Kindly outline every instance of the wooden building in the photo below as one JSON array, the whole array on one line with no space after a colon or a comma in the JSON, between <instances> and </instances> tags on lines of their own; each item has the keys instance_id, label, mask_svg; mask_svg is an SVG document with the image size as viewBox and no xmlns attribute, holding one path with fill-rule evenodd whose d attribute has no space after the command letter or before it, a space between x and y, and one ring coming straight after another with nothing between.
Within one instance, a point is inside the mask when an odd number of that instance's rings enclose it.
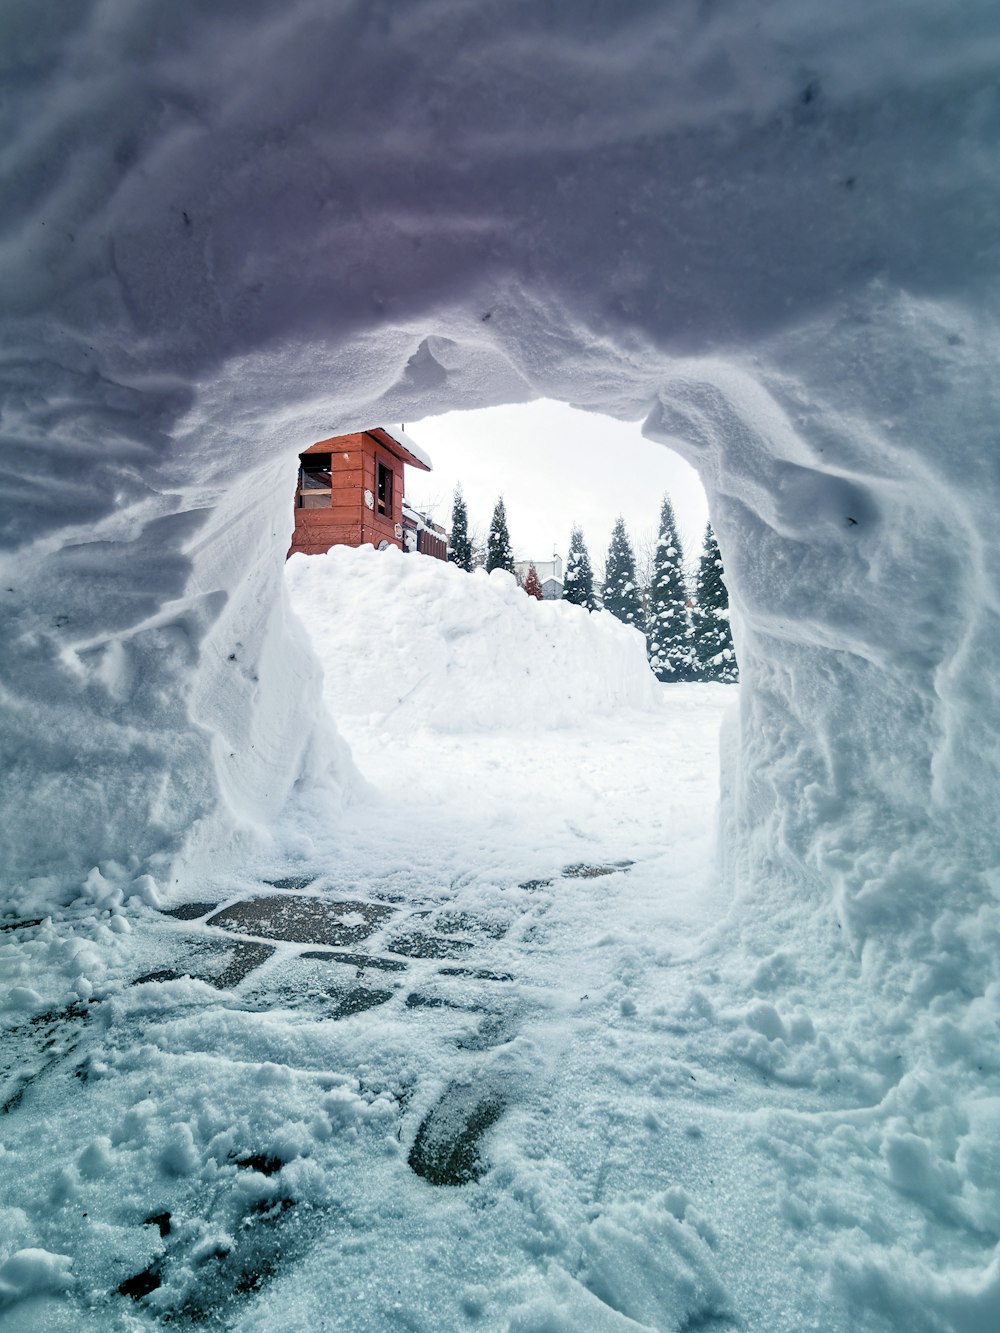
<instances>
[{"instance_id":1,"label":"wooden building","mask_svg":"<svg viewBox=\"0 0 1000 1333\"><path fill-rule=\"evenodd\" d=\"M404 550L403 504L404 494L404 464L430 472L430 459L402 432L378 427L366 431L334 437L314 444L301 454L295 502L295 527L290 553L321 554L334 545L359 546L369 542L378 548L392 544Z\"/></svg>"}]
</instances>

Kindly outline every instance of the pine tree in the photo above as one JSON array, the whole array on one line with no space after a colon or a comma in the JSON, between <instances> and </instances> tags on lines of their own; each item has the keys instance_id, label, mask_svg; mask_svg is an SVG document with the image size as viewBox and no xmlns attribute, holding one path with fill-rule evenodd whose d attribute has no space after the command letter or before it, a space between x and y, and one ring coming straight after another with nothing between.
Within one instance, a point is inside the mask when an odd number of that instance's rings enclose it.
<instances>
[{"instance_id":1,"label":"pine tree","mask_svg":"<svg viewBox=\"0 0 1000 1333\"><path fill-rule=\"evenodd\" d=\"M499 497L494 509L487 541L486 569L488 574L497 568L515 574L513 555L510 541L503 498Z\"/></svg>"},{"instance_id":2,"label":"pine tree","mask_svg":"<svg viewBox=\"0 0 1000 1333\"><path fill-rule=\"evenodd\" d=\"M588 551L584 542L582 531L577 526L572 530L563 589L563 598L571 603L583 606L592 611L598 609L594 591L593 572Z\"/></svg>"},{"instance_id":3,"label":"pine tree","mask_svg":"<svg viewBox=\"0 0 1000 1333\"><path fill-rule=\"evenodd\" d=\"M539 600L543 600L543 590L535 566L531 564L523 585L523 589L526 594Z\"/></svg>"},{"instance_id":4,"label":"pine tree","mask_svg":"<svg viewBox=\"0 0 1000 1333\"><path fill-rule=\"evenodd\" d=\"M695 664L699 679L709 681L733 682L739 679L730 626L728 594L724 581L722 561L715 535L709 523L706 529L703 550L698 567L694 608L692 614L692 635Z\"/></svg>"},{"instance_id":5,"label":"pine tree","mask_svg":"<svg viewBox=\"0 0 1000 1333\"><path fill-rule=\"evenodd\" d=\"M473 568L473 547L469 536L467 508L459 485L455 490L453 503L451 533L449 545L449 558L459 568L468 572Z\"/></svg>"},{"instance_id":6,"label":"pine tree","mask_svg":"<svg viewBox=\"0 0 1000 1333\"><path fill-rule=\"evenodd\" d=\"M625 623L641 628L643 623L641 595L637 583L635 556L626 532L623 518L619 517L614 528L607 557L603 598L603 607Z\"/></svg>"},{"instance_id":7,"label":"pine tree","mask_svg":"<svg viewBox=\"0 0 1000 1333\"><path fill-rule=\"evenodd\" d=\"M647 650L651 668L661 681L679 681L693 679L694 671L688 621L687 592L683 570L682 553L670 499L665 496L662 504L652 578L649 590L646 622Z\"/></svg>"}]
</instances>

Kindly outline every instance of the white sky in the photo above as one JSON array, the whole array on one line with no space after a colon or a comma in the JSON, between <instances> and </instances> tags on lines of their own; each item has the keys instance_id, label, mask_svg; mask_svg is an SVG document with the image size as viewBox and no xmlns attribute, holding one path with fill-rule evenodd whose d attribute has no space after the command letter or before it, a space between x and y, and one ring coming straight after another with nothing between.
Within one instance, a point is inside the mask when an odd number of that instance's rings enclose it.
<instances>
[{"instance_id":1,"label":"white sky","mask_svg":"<svg viewBox=\"0 0 1000 1333\"><path fill-rule=\"evenodd\" d=\"M430 454L435 469L429 474L407 467L405 484L407 501L449 527L454 487L460 481L469 511L470 529L485 536L497 496L503 493L515 559L549 560L554 550L565 559L573 523L580 524L595 568L602 570L615 519L621 514L634 545L655 539L663 493L671 495L686 560L698 556L708 511L705 496L696 472L675 453L640 436L640 423L624 423L547 400L530 403L448 414L405 424L407 433Z\"/></svg>"}]
</instances>

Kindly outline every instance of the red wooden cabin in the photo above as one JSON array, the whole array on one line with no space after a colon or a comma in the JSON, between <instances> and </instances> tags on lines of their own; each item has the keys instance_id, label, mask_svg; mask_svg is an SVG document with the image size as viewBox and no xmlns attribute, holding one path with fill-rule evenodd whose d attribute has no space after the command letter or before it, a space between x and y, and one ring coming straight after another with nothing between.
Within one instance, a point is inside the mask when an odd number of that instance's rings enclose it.
<instances>
[{"instance_id":1,"label":"red wooden cabin","mask_svg":"<svg viewBox=\"0 0 1000 1333\"><path fill-rule=\"evenodd\" d=\"M289 553L321 554L334 545L359 546L363 544L404 546L403 512L404 464L431 471L430 459L401 431L393 432L381 427L335 437L314 444L301 454L295 505L295 528Z\"/></svg>"}]
</instances>

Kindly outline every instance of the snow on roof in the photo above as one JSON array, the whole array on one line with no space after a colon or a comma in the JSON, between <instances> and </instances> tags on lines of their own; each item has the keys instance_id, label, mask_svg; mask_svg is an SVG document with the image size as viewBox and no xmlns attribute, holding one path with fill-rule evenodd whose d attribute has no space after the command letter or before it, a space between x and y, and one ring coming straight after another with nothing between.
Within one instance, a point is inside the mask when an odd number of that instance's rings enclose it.
<instances>
[{"instance_id":1,"label":"snow on roof","mask_svg":"<svg viewBox=\"0 0 1000 1333\"><path fill-rule=\"evenodd\" d=\"M377 428L399 445L408 453L412 455L415 463L429 471L433 470L433 465L429 455L400 427L391 427L379 426Z\"/></svg>"}]
</instances>

